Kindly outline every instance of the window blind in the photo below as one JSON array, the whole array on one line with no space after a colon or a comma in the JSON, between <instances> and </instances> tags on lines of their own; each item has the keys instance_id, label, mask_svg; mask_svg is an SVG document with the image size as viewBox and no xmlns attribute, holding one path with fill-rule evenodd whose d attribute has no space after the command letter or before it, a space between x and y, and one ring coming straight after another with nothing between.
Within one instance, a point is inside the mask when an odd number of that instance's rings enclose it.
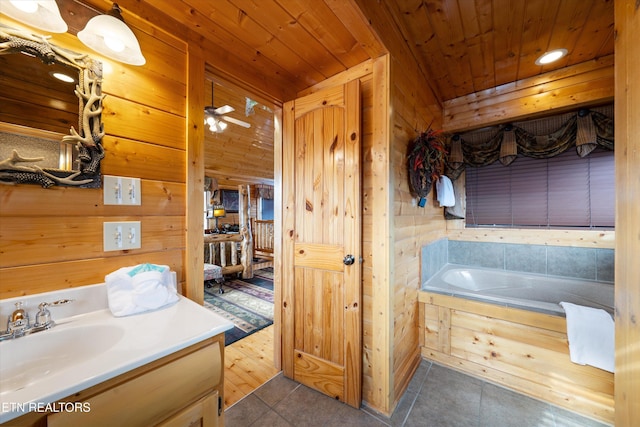
<instances>
[{"instance_id":1,"label":"window blind","mask_svg":"<svg viewBox=\"0 0 640 427\"><path fill-rule=\"evenodd\" d=\"M488 166L477 168L468 167L466 171L466 221L468 226L583 227L614 227L615 182L614 184L614 152L599 149L584 158L578 157L573 149L555 157L547 159L534 159L526 157L519 157L507 168L498 162Z\"/></svg>"}]
</instances>

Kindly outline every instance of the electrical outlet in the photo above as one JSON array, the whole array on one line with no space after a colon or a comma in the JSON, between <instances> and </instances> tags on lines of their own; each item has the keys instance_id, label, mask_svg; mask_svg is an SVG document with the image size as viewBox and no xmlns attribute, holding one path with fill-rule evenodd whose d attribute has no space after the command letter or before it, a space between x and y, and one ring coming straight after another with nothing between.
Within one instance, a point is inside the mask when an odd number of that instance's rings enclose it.
<instances>
[{"instance_id":1,"label":"electrical outlet","mask_svg":"<svg viewBox=\"0 0 640 427\"><path fill-rule=\"evenodd\" d=\"M141 248L141 226L140 221L131 221L127 222L105 222L103 225L103 245L104 251L110 251L136 249Z\"/></svg>"},{"instance_id":2,"label":"electrical outlet","mask_svg":"<svg viewBox=\"0 0 640 427\"><path fill-rule=\"evenodd\" d=\"M141 205L141 186L139 178L132 178L104 175L103 200L104 205Z\"/></svg>"}]
</instances>

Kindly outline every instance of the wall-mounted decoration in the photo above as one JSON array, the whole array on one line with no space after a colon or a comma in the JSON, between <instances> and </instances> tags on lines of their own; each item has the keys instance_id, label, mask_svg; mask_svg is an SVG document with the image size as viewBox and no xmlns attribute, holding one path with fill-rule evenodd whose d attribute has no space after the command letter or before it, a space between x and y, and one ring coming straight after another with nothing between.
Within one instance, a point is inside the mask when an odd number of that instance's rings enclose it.
<instances>
[{"instance_id":1,"label":"wall-mounted decoration","mask_svg":"<svg viewBox=\"0 0 640 427\"><path fill-rule=\"evenodd\" d=\"M226 212L231 213L239 213L239 194L237 190L221 190L221 202L224 206Z\"/></svg>"},{"instance_id":2,"label":"wall-mounted decoration","mask_svg":"<svg viewBox=\"0 0 640 427\"><path fill-rule=\"evenodd\" d=\"M45 188L56 185L96 188L101 186L100 171L100 163L104 155L102 140L105 133L101 119L103 95L101 87L102 79L102 64L85 54L76 53L51 44L46 37L0 25L0 55L8 57L20 56L24 53L33 57L33 61L38 61L44 64L64 64L76 74L72 78L76 81L75 92L78 100L79 112L77 131L75 126L71 126L70 135L64 136L61 142L76 149L74 170L66 170L41 166L42 157L30 157L22 152L21 146L9 147L10 151L8 157L0 158L0 183L7 184L32 183L40 185ZM7 111L11 108L18 111L18 107L7 106ZM17 123L10 120L5 120L9 123Z\"/></svg>"},{"instance_id":3,"label":"wall-mounted decoration","mask_svg":"<svg viewBox=\"0 0 640 427\"><path fill-rule=\"evenodd\" d=\"M446 151L444 141L440 131L435 131L431 129L427 129L418 136L409 148L408 159L408 170L410 189L413 194L420 198L419 206L423 207L426 202L426 197L431 190L433 182L443 175L445 167Z\"/></svg>"}]
</instances>

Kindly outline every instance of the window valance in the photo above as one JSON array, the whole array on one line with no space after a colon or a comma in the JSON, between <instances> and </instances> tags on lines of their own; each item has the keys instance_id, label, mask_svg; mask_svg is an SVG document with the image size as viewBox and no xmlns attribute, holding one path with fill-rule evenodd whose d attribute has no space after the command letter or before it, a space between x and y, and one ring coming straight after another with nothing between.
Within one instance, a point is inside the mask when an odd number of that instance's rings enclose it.
<instances>
[{"instance_id":1,"label":"window valance","mask_svg":"<svg viewBox=\"0 0 640 427\"><path fill-rule=\"evenodd\" d=\"M265 184L255 184L252 189L253 194L258 198L266 199L270 200L274 198L274 191L273 186Z\"/></svg>"},{"instance_id":2,"label":"window valance","mask_svg":"<svg viewBox=\"0 0 640 427\"><path fill-rule=\"evenodd\" d=\"M447 175L452 179L458 178L466 166L478 167L489 165L498 160L505 166L514 161L518 155L541 159L553 157L575 146L578 155L584 157L597 147L614 150L614 133L613 106L600 107L600 111L584 109L552 118L504 125L480 132L473 132L463 135L452 135L449 139L450 154L447 163ZM540 132L541 128L547 132Z\"/></svg>"}]
</instances>

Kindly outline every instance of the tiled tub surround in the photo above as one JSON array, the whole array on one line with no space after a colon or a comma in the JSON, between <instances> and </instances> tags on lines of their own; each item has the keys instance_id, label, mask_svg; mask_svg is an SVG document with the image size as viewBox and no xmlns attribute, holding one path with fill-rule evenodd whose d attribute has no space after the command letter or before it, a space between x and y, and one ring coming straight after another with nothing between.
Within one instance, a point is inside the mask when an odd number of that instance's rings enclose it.
<instances>
[{"instance_id":1,"label":"tiled tub surround","mask_svg":"<svg viewBox=\"0 0 640 427\"><path fill-rule=\"evenodd\" d=\"M504 270L539 274L614 283L614 250L589 248L501 243L477 242L451 240L444 238L422 247L421 281L424 283L437 273L447 263Z\"/></svg>"},{"instance_id":2,"label":"tiled tub surround","mask_svg":"<svg viewBox=\"0 0 640 427\"><path fill-rule=\"evenodd\" d=\"M596 368L570 363L565 318L559 313L538 312L471 299L423 290L419 294L422 356L428 359L511 388L536 398L608 423L613 423L613 374ZM517 271L531 273L535 276L562 276L572 281L579 279L587 283L597 280L604 282L599 285L613 289L613 250L546 246L453 241L442 239L424 247L422 253L422 274L423 284L454 264L477 267L481 270L492 268L504 272Z\"/></svg>"}]
</instances>

